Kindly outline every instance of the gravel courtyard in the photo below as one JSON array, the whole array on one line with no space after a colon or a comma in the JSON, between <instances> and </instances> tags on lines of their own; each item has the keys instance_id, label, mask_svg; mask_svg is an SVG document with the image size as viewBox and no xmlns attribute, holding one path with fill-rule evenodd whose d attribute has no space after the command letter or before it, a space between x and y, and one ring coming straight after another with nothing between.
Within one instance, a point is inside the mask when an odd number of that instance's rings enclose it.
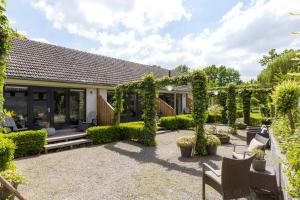
<instances>
[{"instance_id":1,"label":"gravel courtyard","mask_svg":"<svg viewBox=\"0 0 300 200\"><path fill-rule=\"evenodd\" d=\"M231 157L232 149L232 145L223 145L218 148L218 156L195 157L188 159L184 159L180 158L180 152L176 145L176 139L185 134L193 134L193 131L175 131L157 135L157 147L145 147L136 143L127 141L117 142L104 145L73 149L69 150L16 160L17 167L27 179L28 183L19 187L20 192L26 196L30 200L73 200L126 199L201 199L201 187L202 183L201 174L202 163L206 162L216 168L220 167L222 156ZM207 185L207 199L221 199L220 195ZM245 133L241 131L239 137L231 137L231 142L238 144L245 144Z\"/></svg>"}]
</instances>

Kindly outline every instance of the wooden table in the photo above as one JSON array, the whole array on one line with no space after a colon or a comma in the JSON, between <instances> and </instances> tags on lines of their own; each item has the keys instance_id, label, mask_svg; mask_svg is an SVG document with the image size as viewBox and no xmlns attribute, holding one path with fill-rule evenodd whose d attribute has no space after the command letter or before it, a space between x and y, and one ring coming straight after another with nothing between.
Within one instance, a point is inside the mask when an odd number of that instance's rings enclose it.
<instances>
[{"instance_id":1,"label":"wooden table","mask_svg":"<svg viewBox=\"0 0 300 200\"><path fill-rule=\"evenodd\" d=\"M250 187L256 191L259 191L265 193L269 193L275 196L275 199L279 199L279 194L277 185L276 176L273 168L271 167L266 167L266 170L262 172L256 171L255 170L251 168L250 173Z\"/></svg>"}]
</instances>

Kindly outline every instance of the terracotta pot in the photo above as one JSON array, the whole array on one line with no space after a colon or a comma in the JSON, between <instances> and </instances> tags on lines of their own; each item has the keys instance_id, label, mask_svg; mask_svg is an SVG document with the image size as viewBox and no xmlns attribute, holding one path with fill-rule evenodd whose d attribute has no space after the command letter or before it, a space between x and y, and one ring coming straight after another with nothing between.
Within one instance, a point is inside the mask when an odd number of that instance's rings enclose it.
<instances>
[{"instance_id":1,"label":"terracotta pot","mask_svg":"<svg viewBox=\"0 0 300 200\"><path fill-rule=\"evenodd\" d=\"M263 160L253 159L252 164L252 168L257 171L265 171L266 167L266 160Z\"/></svg>"},{"instance_id":2,"label":"terracotta pot","mask_svg":"<svg viewBox=\"0 0 300 200\"><path fill-rule=\"evenodd\" d=\"M191 157L192 150L192 146L188 147L180 147L181 155L183 157Z\"/></svg>"},{"instance_id":3,"label":"terracotta pot","mask_svg":"<svg viewBox=\"0 0 300 200\"><path fill-rule=\"evenodd\" d=\"M209 155L216 155L217 151L217 146L208 146L207 149Z\"/></svg>"}]
</instances>

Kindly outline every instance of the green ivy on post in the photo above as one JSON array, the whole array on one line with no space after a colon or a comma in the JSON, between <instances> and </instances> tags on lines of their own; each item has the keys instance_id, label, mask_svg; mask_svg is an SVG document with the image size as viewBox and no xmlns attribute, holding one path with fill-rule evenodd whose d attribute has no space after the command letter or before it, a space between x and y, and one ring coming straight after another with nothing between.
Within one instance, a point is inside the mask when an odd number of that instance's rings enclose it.
<instances>
[{"instance_id":1,"label":"green ivy on post","mask_svg":"<svg viewBox=\"0 0 300 200\"><path fill-rule=\"evenodd\" d=\"M143 88L141 92L142 94L142 101L143 111L144 125L143 136L141 137L141 141L145 144L144 145L150 146L154 146L156 144L155 140L156 132L156 119L155 121L156 115L156 87L154 78L153 74L148 74L143 77L143 82L142 84Z\"/></svg>"},{"instance_id":2,"label":"green ivy on post","mask_svg":"<svg viewBox=\"0 0 300 200\"><path fill-rule=\"evenodd\" d=\"M115 92L113 104L114 109L113 122L114 125L119 125L120 123L120 116L123 111L123 101L124 103L123 95L123 91L121 87L119 86L120 87L116 87Z\"/></svg>"},{"instance_id":3,"label":"green ivy on post","mask_svg":"<svg viewBox=\"0 0 300 200\"><path fill-rule=\"evenodd\" d=\"M251 105L251 98L252 92L251 90L243 89L241 93L242 95L243 111L244 119L244 123L248 125L250 125L250 121Z\"/></svg>"},{"instance_id":4,"label":"green ivy on post","mask_svg":"<svg viewBox=\"0 0 300 200\"><path fill-rule=\"evenodd\" d=\"M192 77L192 83L193 105L193 114L192 112L193 117L196 127L196 152L200 155L207 155L206 144L204 125L206 121L207 114L206 112L208 107L208 103L207 82L207 78L205 73L201 70L198 70L193 72Z\"/></svg>"},{"instance_id":5,"label":"green ivy on post","mask_svg":"<svg viewBox=\"0 0 300 200\"><path fill-rule=\"evenodd\" d=\"M236 123L235 125L237 115L236 110L237 110L236 105L236 86L234 83L230 83L228 86L227 103L227 115L229 128L229 132L232 134L237 134L237 132Z\"/></svg>"}]
</instances>

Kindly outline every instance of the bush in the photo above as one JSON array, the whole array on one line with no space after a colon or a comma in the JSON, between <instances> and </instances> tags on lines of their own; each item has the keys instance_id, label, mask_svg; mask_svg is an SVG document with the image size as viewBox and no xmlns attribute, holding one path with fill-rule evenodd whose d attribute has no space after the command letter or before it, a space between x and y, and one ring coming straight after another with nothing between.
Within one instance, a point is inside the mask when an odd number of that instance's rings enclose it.
<instances>
[{"instance_id":1,"label":"bush","mask_svg":"<svg viewBox=\"0 0 300 200\"><path fill-rule=\"evenodd\" d=\"M221 143L220 139L216 136L212 134L207 134L205 135L206 139L206 146L216 146L221 145Z\"/></svg>"},{"instance_id":2,"label":"bush","mask_svg":"<svg viewBox=\"0 0 300 200\"><path fill-rule=\"evenodd\" d=\"M235 122L236 122L236 118L237 116L236 112L237 108L236 103L236 85L234 83L230 83L228 86L227 103L227 115L229 128L229 132L232 134L237 134Z\"/></svg>"},{"instance_id":3,"label":"bush","mask_svg":"<svg viewBox=\"0 0 300 200\"><path fill-rule=\"evenodd\" d=\"M0 171L1 171L13 168L13 164L12 162L14 158L15 146L15 144L11 140L0 137Z\"/></svg>"},{"instance_id":4,"label":"bush","mask_svg":"<svg viewBox=\"0 0 300 200\"><path fill-rule=\"evenodd\" d=\"M196 143L196 139L194 135L190 136L182 136L177 139L176 143L178 147L194 147Z\"/></svg>"},{"instance_id":5,"label":"bush","mask_svg":"<svg viewBox=\"0 0 300 200\"><path fill-rule=\"evenodd\" d=\"M193 127L194 127L194 123L191 115L176 115L178 116L174 116L162 117L160 119L160 126L170 130L187 129Z\"/></svg>"},{"instance_id":6,"label":"bush","mask_svg":"<svg viewBox=\"0 0 300 200\"><path fill-rule=\"evenodd\" d=\"M215 115L211 113L208 113L207 119L206 123L213 123L222 122L222 115L220 114Z\"/></svg>"},{"instance_id":7,"label":"bush","mask_svg":"<svg viewBox=\"0 0 300 200\"><path fill-rule=\"evenodd\" d=\"M141 137L143 133L144 123L142 122L130 122L128 123L122 123L116 126L99 126L91 127L87 129L87 137L92 140L94 144L101 144L128 139L134 140L141 141Z\"/></svg>"},{"instance_id":8,"label":"bush","mask_svg":"<svg viewBox=\"0 0 300 200\"><path fill-rule=\"evenodd\" d=\"M46 130L28 130L30 131L14 132L8 134L4 134L4 137L10 139L15 143L16 147L15 153L15 157L21 157L29 155L35 155L40 153L43 149L46 142L47 133Z\"/></svg>"},{"instance_id":9,"label":"bush","mask_svg":"<svg viewBox=\"0 0 300 200\"><path fill-rule=\"evenodd\" d=\"M259 115L255 114L251 114L250 117L250 125L253 126L260 126L262 125L262 121L266 120L265 119L265 118Z\"/></svg>"}]
</instances>

